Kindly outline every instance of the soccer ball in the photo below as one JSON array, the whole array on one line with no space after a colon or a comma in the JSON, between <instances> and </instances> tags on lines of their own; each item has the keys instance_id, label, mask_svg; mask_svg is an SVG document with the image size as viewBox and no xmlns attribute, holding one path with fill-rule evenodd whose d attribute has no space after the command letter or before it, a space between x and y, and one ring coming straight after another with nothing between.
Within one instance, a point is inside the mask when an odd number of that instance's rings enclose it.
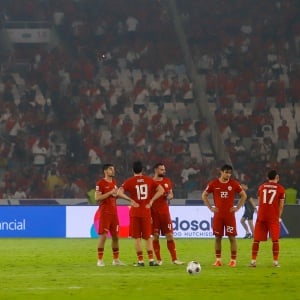
<instances>
[{"instance_id":1,"label":"soccer ball","mask_svg":"<svg viewBox=\"0 0 300 300\"><path fill-rule=\"evenodd\" d=\"M199 274L201 271L201 266L199 262L195 261L191 261L187 264L187 268L186 269L188 274L193 275Z\"/></svg>"}]
</instances>

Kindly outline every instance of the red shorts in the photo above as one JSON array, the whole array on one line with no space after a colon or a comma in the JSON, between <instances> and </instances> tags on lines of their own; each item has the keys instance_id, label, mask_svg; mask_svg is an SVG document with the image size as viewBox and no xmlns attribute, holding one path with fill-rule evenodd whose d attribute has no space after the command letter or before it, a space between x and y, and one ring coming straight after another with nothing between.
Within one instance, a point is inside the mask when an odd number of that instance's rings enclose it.
<instances>
[{"instance_id":1,"label":"red shorts","mask_svg":"<svg viewBox=\"0 0 300 300\"><path fill-rule=\"evenodd\" d=\"M148 217L130 217L130 221L129 236L131 236L133 238L142 238L146 240L150 238L152 234L152 220L150 216L146 216Z\"/></svg>"},{"instance_id":2,"label":"red shorts","mask_svg":"<svg viewBox=\"0 0 300 300\"><path fill-rule=\"evenodd\" d=\"M160 234L164 236L170 233L173 233L173 226L171 218L170 213L162 213L152 211L152 224L153 234Z\"/></svg>"},{"instance_id":3,"label":"red shorts","mask_svg":"<svg viewBox=\"0 0 300 300\"><path fill-rule=\"evenodd\" d=\"M254 240L261 241L266 241L268 238L268 233L273 241L275 241L279 240L280 236L280 224L279 222L275 222L261 221L257 220L255 225L254 234Z\"/></svg>"},{"instance_id":4,"label":"red shorts","mask_svg":"<svg viewBox=\"0 0 300 300\"><path fill-rule=\"evenodd\" d=\"M100 235L104 233L108 233L108 231L111 235L112 236L118 236L119 228L119 222L118 217L117 215L109 214L100 214L99 226L98 230L98 234Z\"/></svg>"},{"instance_id":5,"label":"red shorts","mask_svg":"<svg viewBox=\"0 0 300 300\"><path fill-rule=\"evenodd\" d=\"M221 215L217 213L215 213L213 220L213 234L216 236L221 236L221 237L225 235L227 236L236 236L237 234L236 223L235 214L231 213L227 215ZM224 233L225 230L225 234Z\"/></svg>"}]
</instances>

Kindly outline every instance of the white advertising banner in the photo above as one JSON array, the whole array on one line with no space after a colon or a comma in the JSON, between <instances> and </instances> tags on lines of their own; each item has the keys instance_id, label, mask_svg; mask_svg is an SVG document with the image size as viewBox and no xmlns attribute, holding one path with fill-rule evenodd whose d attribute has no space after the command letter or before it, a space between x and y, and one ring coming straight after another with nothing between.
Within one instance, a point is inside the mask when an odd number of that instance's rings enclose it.
<instances>
[{"instance_id":1,"label":"white advertising banner","mask_svg":"<svg viewBox=\"0 0 300 300\"><path fill-rule=\"evenodd\" d=\"M23 28L19 29L6 29L5 30L9 37L12 43L49 43L50 39L51 32L50 29L46 28Z\"/></svg>"},{"instance_id":2,"label":"white advertising banner","mask_svg":"<svg viewBox=\"0 0 300 300\"><path fill-rule=\"evenodd\" d=\"M97 206L66 206L66 237L73 238L79 237L77 238L93 237L94 225L94 217L98 208Z\"/></svg>"},{"instance_id":3,"label":"white advertising banner","mask_svg":"<svg viewBox=\"0 0 300 300\"><path fill-rule=\"evenodd\" d=\"M204 206L170 206L170 210L172 218L174 230L174 238L210 238L214 237L212 231L212 213ZM97 237L97 224L99 223L98 208L97 206L66 206L66 238L86 238ZM128 237L129 219L129 207L125 206L118 206L118 211L120 222L120 237ZM238 237L244 237L245 232L240 223L243 212L243 208L236 213Z\"/></svg>"}]
</instances>

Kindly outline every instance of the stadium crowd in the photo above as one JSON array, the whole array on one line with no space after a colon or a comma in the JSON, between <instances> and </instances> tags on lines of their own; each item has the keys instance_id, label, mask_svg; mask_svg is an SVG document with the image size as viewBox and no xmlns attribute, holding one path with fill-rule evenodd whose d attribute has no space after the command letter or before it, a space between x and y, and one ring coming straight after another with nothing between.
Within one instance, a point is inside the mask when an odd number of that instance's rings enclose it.
<instances>
[{"instance_id":1,"label":"stadium crowd","mask_svg":"<svg viewBox=\"0 0 300 300\"><path fill-rule=\"evenodd\" d=\"M132 161L139 159L145 162L149 173L156 161L163 161L174 184L175 197L187 198L189 192L204 189L208 179L216 174L220 162L216 161L210 138L210 129L206 119L202 117L194 101L202 101L194 96L192 81L189 77L166 1L123 1L119 0L59 1L11 1L1 4L1 28L14 24L25 26L46 22L52 26L56 44L14 44L9 52L1 53L0 96L0 145L1 193L3 198L85 198L89 190L94 187L103 163L112 161L116 167L116 177L119 183L131 172L130 168ZM209 106L207 117L215 117L223 141L230 156L237 178L253 188L257 187L269 166L279 170L282 185L299 190L300 144L300 75L299 54L300 22L297 18L300 7L297 1L273 1L244 0L242 4L238 1L176 1L197 72L206 80L205 93Z\"/></svg>"}]
</instances>

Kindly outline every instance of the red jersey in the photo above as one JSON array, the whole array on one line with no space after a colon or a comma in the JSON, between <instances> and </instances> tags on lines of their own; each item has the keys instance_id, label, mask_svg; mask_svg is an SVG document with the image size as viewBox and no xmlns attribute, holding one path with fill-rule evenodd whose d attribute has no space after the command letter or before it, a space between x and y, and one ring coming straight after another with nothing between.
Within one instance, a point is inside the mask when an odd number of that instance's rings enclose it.
<instances>
[{"instance_id":1,"label":"red jersey","mask_svg":"<svg viewBox=\"0 0 300 300\"><path fill-rule=\"evenodd\" d=\"M161 184L164 189L165 193L160 197L153 202L152 206L152 210L163 214L169 212L169 208L168 201L166 198L167 194L172 190L172 183L170 179L166 177L163 177L162 180L154 180L158 183Z\"/></svg>"},{"instance_id":2,"label":"red jersey","mask_svg":"<svg viewBox=\"0 0 300 300\"><path fill-rule=\"evenodd\" d=\"M111 195L112 196L110 196L104 200L100 201L100 206L99 204L100 211L101 213L112 214L117 214L116 197L115 197ZM104 194L118 187L117 186L115 179L114 181L113 179L111 183L103 178L96 183L96 191L101 193Z\"/></svg>"},{"instance_id":3,"label":"red jersey","mask_svg":"<svg viewBox=\"0 0 300 300\"><path fill-rule=\"evenodd\" d=\"M221 180L217 179L216 179L209 182L205 190L207 193L211 193L213 194L214 204L219 210L218 214L226 215L228 214L232 214L230 210L234 205L235 195L241 193L242 189L241 185L237 181L233 179L229 179L229 181L225 183L219 181Z\"/></svg>"},{"instance_id":4,"label":"red jersey","mask_svg":"<svg viewBox=\"0 0 300 300\"><path fill-rule=\"evenodd\" d=\"M151 177L144 175L136 175L127 179L122 185L124 192L128 193L133 200L139 204L139 207L131 207L130 212L130 217L142 217L151 215L151 210L145 207L150 201L152 196L155 194L156 189L159 184L159 182L154 181Z\"/></svg>"},{"instance_id":5,"label":"red jersey","mask_svg":"<svg viewBox=\"0 0 300 300\"><path fill-rule=\"evenodd\" d=\"M285 198L285 190L283 186L277 183L271 182L266 182L259 186L258 191L258 207L257 220L264 221L278 222L279 218L279 214L280 200Z\"/></svg>"}]
</instances>

